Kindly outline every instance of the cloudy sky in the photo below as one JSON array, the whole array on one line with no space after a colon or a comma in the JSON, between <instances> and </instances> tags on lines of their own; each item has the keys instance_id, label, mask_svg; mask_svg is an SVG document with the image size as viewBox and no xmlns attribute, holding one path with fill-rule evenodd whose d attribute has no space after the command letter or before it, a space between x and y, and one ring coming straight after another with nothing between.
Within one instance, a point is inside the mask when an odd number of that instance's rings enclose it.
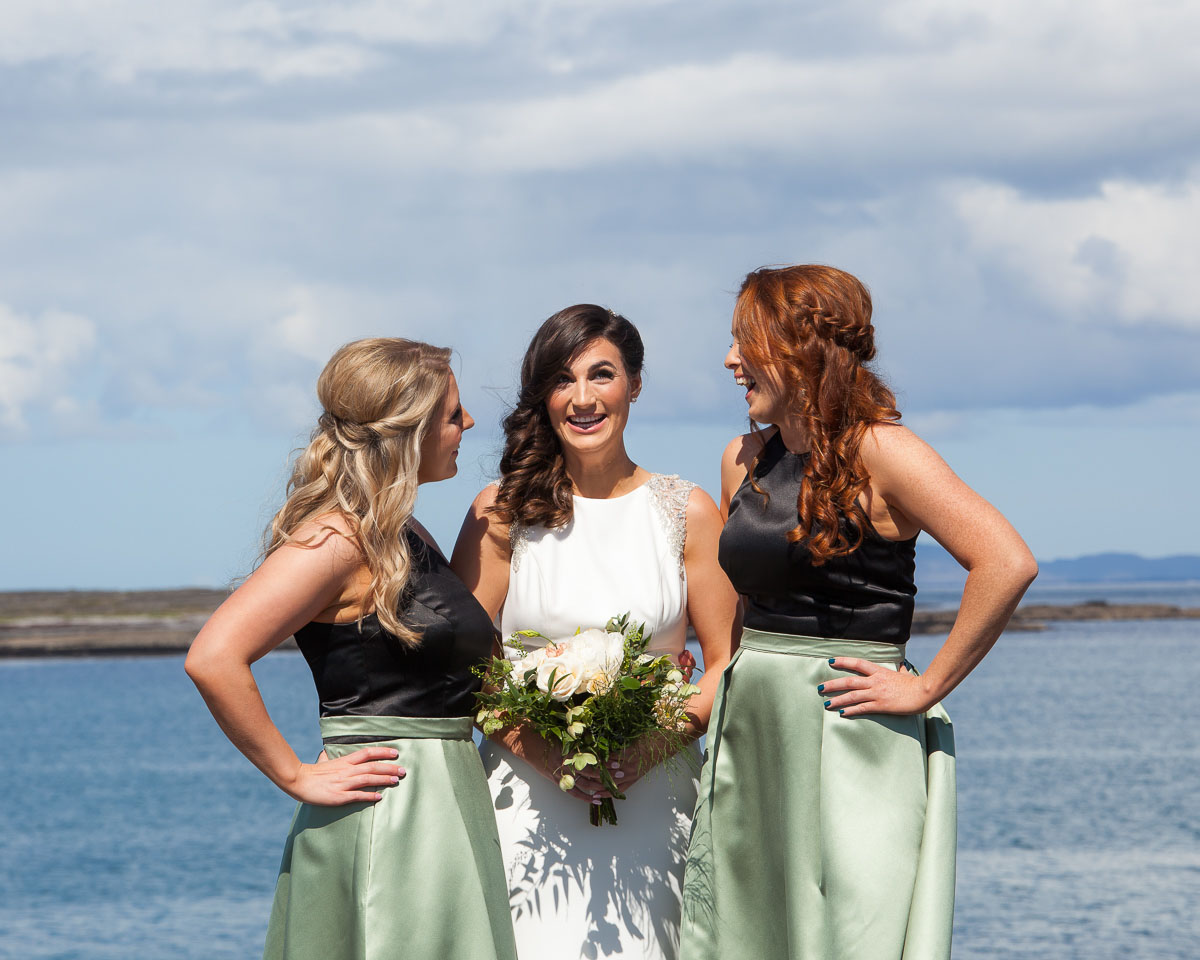
<instances>
[{"instance_id":1,"label":"cloudy sky","mask_svg":"<svg viewBox=\"0 0 1200 960\"><path fill-rule=\"evenodd\" d=\"M465 402L478 420L455 481L423 489L419 513L449 543L471 496L493 473L499 419L527 338L545 316L574 301L603 302L637 322L648 345L647 387L628 441L636 460L714 488L719 451L745 423L740 395L721 366L733 294L746 271L763 264L817 260L855 271L874 292L881 369L896 389L908 422L1014 521L1042 560L1112 549L1155 555L1195 551L1200 515L1192 490L1200 462L1200 110L1199 6L1175 0L844 2L838 5L754 0L513 0L353 2L7 0L0 8L0 446L7 519L0 588L216 585L249 568L258 531L277 503L289 453L313 423L315 374L337 344L364 335L403 335L456 346Z\"/></svg>"}]
</instances>

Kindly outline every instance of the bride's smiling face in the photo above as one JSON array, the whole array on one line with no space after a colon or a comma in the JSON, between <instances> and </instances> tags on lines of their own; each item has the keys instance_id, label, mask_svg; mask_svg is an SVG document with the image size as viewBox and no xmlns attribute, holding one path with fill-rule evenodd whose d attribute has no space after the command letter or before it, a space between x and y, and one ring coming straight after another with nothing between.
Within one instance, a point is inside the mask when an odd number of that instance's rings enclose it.
<instances>
[{"instance_id":1,"label":"bride's smiling face","mask_svg":"<svg viewBox=\"0 0 1200 960\"><path fill-rule=\"evenodd\" d=\"M621 440L628 417L630 403L636 398L641 388L640 376L629 377L618 348L605 338L590 342L558 375L558 379L546 401L546 406L552 427L565 450L582 454L601 450L613 442Z\"/></svg>"}]
</instances>

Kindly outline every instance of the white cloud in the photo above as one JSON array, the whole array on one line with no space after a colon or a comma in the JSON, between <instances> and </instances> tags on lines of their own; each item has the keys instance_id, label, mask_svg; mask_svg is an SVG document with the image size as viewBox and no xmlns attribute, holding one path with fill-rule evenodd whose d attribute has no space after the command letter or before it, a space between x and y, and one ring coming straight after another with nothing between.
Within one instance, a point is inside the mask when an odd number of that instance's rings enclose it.
<instances>
[{"instance_id":1,"label":"white cloud","mask_svg":"<svg viewBox=\"0 0 1200 960\"><path fill-rule=\"evenodd\" d=\"M287 351L307 360L322 363L329 357L339 341L331 329L332 325L328 317L323 314L315 292L303 287L292 290L288 297L292 302L292 309L283 316L266 326L261 335L264 348L276 351Z\"/></svg>"},{"instance_id":2,"label":"white cloud","mask_svg":"<svg viewBox=\"0 0 1200 960\"><path fill-rule=\"evenodd\" d=\"M1029 178L1050 170L1104 164L1146 150L1192 142L1198 125L1190 97L1180 93L1200 86L1200 62L1179 38L1200 29L1200 18L1176 10L1140 45L1130 45L1117 17L1095 23L1053 17L1016 19L949 37L944 44L905 42L833 56L742 50L714 57L591 75L586 84L467 96L429 106L410 96L403 107L344 111L337 116L290 119L257 130L267 142L284 142L311 156L324 157L352 142L364 163L409 171L450 169L487 173L584 170L622 162L693 163L720 166L757 162L784 163L797 173L816 172L835 178L854 173L890 178L1005 167Z\"/></svg>"},{"instance_id":3,"label":"white cloud","mask_svg":"<svg viewBox=\"0 0 1200 960\"><path fill-rule=\"evenodd\" d=\"M983 257L996 260L1031 284L1054 307L1082 320L1115 318L1132 324L1151 321L1200 330L1200 275L1195 268L1200 249L1200 175L1199 171L1182 184L1148 183L1114 180L1104 182L1096 192L1082 197L1030 197L1002 184L976 183L951 190L953 203L975 250Z\"/></svg>"},{"instance_id":4,"label":"white cloud","mask_svg":"<svg viewBox=\"0 0 1200 960\"><path fill-rule=\"evenodd\" d=\"M1081 17L1077 4L1057 0L1015 0L1006 4L928 0L852 4L823 16L750 4L757 34L738 31L745 13L728 0L590 5L557 0L457 3L369 0L311 3L228 0L184 0L162 5L138 0L10 0L0 8L0 64L58 63L128 85L150 75L141 97L161 96L155 75L254 78L269 85L316 78L358 78L377 70L379 86L353 87L346 102L325 97L285 110L262 136L271 143L284 136L322 157L354 147L359 155L411 170L570 170L629 160L726 164L747 158L783 158L797 170L898 172L903 168L958 169L969 163L997 166L1078 163L1194 140L1198 124L1191 93L1200 83L1200 64L1188 39L1200 32L1200 7L1168 0L1099 0ZM727 44L680 42L661 53L654 41L678 35L682 18L730 31ZM446 62L396 83L386 70L411 66L411 52L417 48L446 54ZM215 83L207 94L220 100L229 91ZM457 88L459 71L476 77ZM568 83L576 62L587 68ZM808 28L789 43L787 31ZM773 18L786 29L769 31Z\"/></svg>"},{"instance_id":5,"label":"white cloud","mask_svg":"<svg viewBox=\"0 0 1200 960\"><path fill-rule=\"evenodd\" d=\"M1196 329L1187 250L1196 248L1197 187L1131 176L1098 183L1104 150L1127 150L1136 164L1195 162L1193 90L1200 76L1186 40L1200 13L1165 2L1142 7L1102 0L1087 18L1060 2L993 5L924 0L797 14L763 2L615 3L598 10L550 0L471 4L185 0L171 4L15 1L0 8L0 79L75 78L81 68L122 82L92 102L72 85L24 118L37 136L19 139L0 174L0 290L11 303L55 303L97 320L106 415L128 418L138 410L240 405L289 422L306 418L314 375L335 346L358 335L398 334L457 344L505 391L522 340L547 312L582 298L612 303L644 327L655 384L642 407L663 416L702 417L713 402L732 291L744 270L765 262L816 258L858 271L876 290L884 359L919 410L946 406L956 393L982 405L1075 403L1136 334L1123 329L1081 351L1070 318L1103 314L1129 324L1150 319ZM1181 387L1190 369L1163 376L1147 345L1121 395ZM777 15L809 17L809 34L738 33L743 11L760 28ZM229 90L226 73L274 86L261 97L211 109ZM657 50L677 16L693 18L693 40ZM184 95L158 75L194 75ZM840 47L821 32L840 18ZM1068 353L1076 365L1070 377L1054 372ZM326 76L290 90L283 80ZM146 106L178 93L169 110ZM998 291L997 274L1020 281Z\"/></svg>"},{"instance_id":6,"label":"white cloud","mask_svg":"<svg viewBox=\"0 0 1200 960\"><path fill-rule=\"evenodd\" d=\"M0 64L17 65L50 61L71 62L114 83L126 84L153 74L248 75L268 83L309 78L353 76L381 63L383 48L394 45L477 49L511 25L536 34L558 19L559 29L574 33L594 19L640 3L634 0L606 4L604 11L558 0L483 0L449 3L430 0L330 0L326 2L273 2L266 0L178 0L167 3L132 0L7 0L0 8ZM560 61L550 57L547 67L554 68Z\"/></svg>"},{"instance_id":7,"label":"white cloud","mask_svg":"<svg viewBox=\"0 0 1200 960\"><path fill-rule=\"evenodd\" d=\"M27 415L31 407L46 407L55 418L68 422L81 414L81 403L71 392L72 377L95 345L96 333L93 322L85 317L59 311L47 311L34 318L19 314L0 302L0 431L18 434L25 432L29 426Z\"/></svg>"},{"instance_id":8,"label":"white cloud","mask_svg":"<svg viewBox=\"0 0 1200 960\"><path fill-rule=\"evenodd\" d=\"M131 83L141 75L155 73L250 74L269 82L294 78L332 76L357 73L371 60L363 46L307 34L304 29L305 14L271 3L230 0L177 0L164 4L133 0L109 0L103 4L87 0L12 0L0 7L0 63L16 65L49 61L69 61L116 83Z\"/></svg>"}]
</instances>

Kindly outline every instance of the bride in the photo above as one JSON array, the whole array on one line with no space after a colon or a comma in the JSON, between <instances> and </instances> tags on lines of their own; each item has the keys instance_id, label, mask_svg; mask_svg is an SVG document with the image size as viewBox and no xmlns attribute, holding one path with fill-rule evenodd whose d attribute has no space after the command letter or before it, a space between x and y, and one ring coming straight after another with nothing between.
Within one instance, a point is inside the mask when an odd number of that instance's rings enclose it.
<instances>
[{"instance_id":1,"label":"bride","mask_svg":"<svg viewBox=\"0 0 1200 960\"><path fill-rule=\"evenodd\" d=\"M507 636L523 628L554 639L626 612L653 632L649 651L683 656L688 622L697 632L706 668L688 713L696 738L704 731L718 680L729 659L737 625L737 597L716 560L721 521L713 500L693 484L673 476L651 474L629 459L623 436L630 408L640 393L643 345L632 323L597 305L575 305L552 316L539 328L523 358L520 397L506 420L500 482L481 491L465 521L453 555L453 567ZM626 799L615 801L619 825L590 826L587 805L606 795L598 779L578 775L570 793L559 789L561 749L520 726L500 731L482 747L505 860L519 956L524 960L613 957L672 959L677 955L682 874L696 793L696 748L666 766L654 740L640 741L613 764Z\"/></svg>"}]
</instances>

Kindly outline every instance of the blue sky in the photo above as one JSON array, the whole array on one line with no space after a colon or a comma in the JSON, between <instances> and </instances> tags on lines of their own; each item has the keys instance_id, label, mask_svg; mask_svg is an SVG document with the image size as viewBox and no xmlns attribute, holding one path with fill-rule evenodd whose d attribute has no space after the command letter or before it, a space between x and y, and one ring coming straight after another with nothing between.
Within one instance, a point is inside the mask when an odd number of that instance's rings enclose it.
<instances>
[{"instance_id":1,"label":"blue sky","mask_svg":"<svg viewBox=\"0 0 1200 960\"><path fill-rule=\"evenodd\" d=\"M818 260L855 271L874 294L881 370L896 389L908 422L1013 520L1043 560L1115 548L1155 555L1194 551L1200 511L1189 491L1200 466L1200 115L1194 105L1200 8L1176 2L958 2L946 0L828 5L724 0L247 3L224 0L73 2L9 0L0 9L0 446L8 520L0 588L216 585L249 568L259 530L278 502L288 456L315 418L314 378L333 348L360 335L406 335L456 347L464 399L477 420L455 481L423 489L419 512L448 547L472 494L493 474L500 418L526 341L542 318L574 301L603 302L637 322L647 343L647 386L628 440L635 459L714 488L720 449L744 424L742 400L722 366L733 294L746 271L762 264Z\"/></svg>"}]
</instances>

